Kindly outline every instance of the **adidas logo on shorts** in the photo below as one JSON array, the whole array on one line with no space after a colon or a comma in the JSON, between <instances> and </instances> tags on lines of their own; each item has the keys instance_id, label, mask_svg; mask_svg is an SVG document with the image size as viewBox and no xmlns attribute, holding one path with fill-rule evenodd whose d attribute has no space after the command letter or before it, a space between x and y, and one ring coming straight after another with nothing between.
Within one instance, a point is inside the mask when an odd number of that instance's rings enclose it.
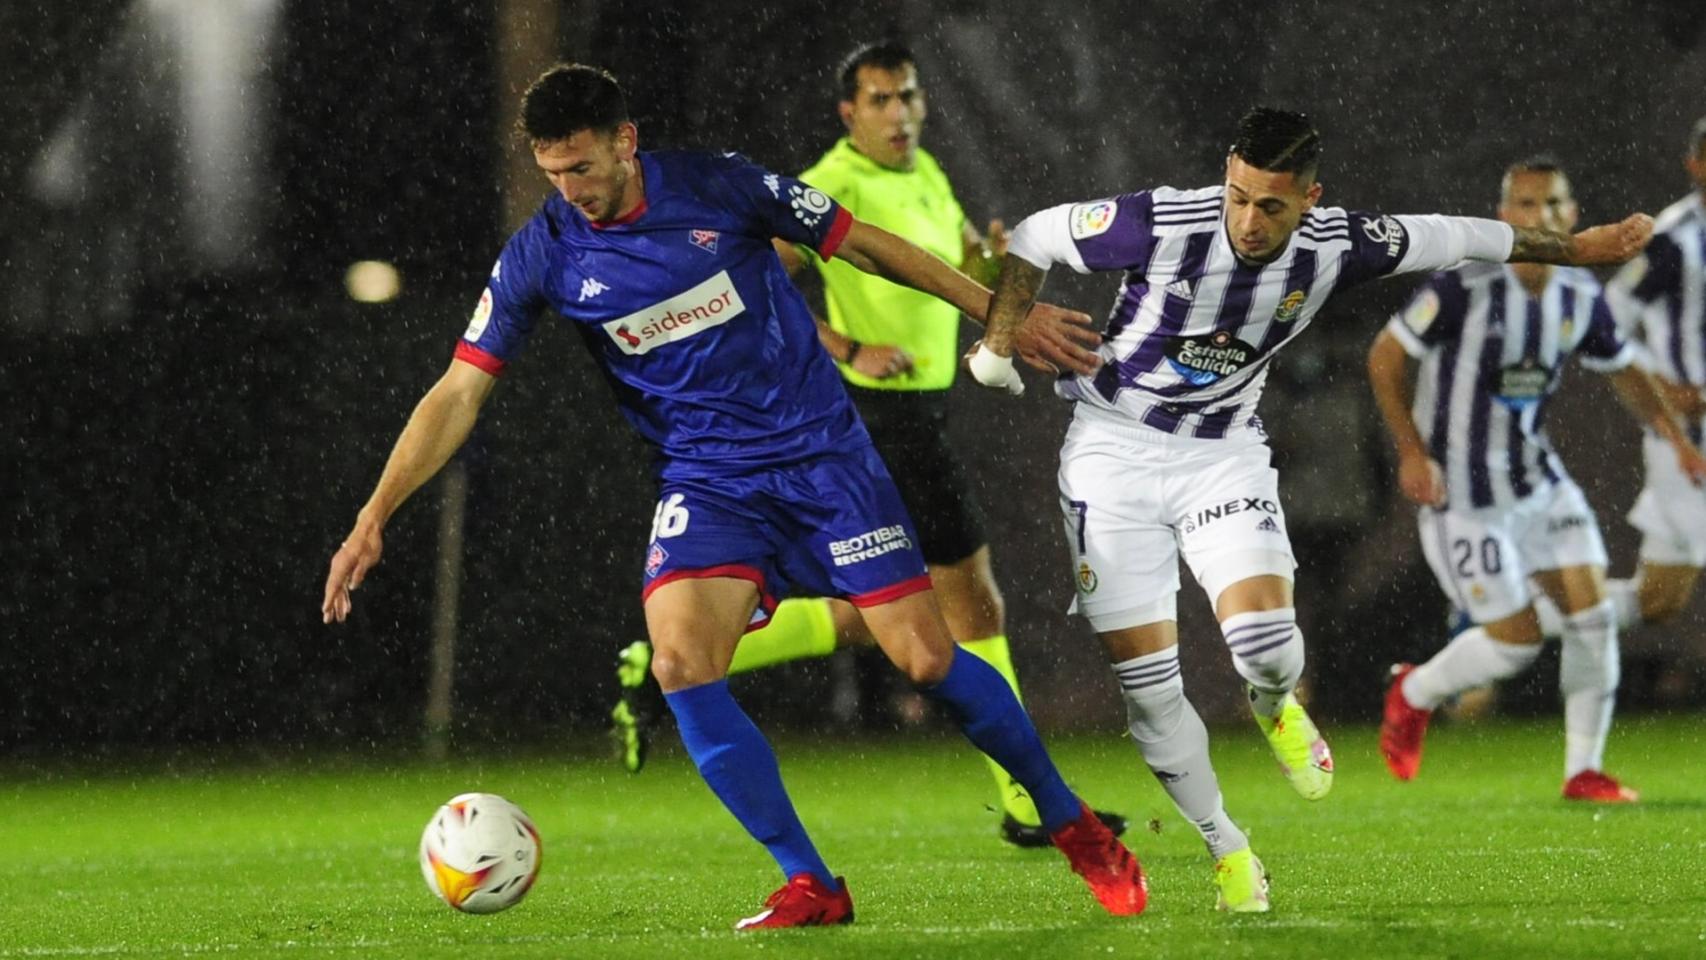
<instances>
[{"instance_id":1,"label":"adidas logo on shorts","mask_svg":"<svg viewBox=\"0 0 1706 960\"><path fill-rule=\"evenodd\" d=\"M1271 517L1266 517L1257 525L1256 530L1260 532L1266 532L1279 533L1280 529Z\"/></svg>"}]
</instances>

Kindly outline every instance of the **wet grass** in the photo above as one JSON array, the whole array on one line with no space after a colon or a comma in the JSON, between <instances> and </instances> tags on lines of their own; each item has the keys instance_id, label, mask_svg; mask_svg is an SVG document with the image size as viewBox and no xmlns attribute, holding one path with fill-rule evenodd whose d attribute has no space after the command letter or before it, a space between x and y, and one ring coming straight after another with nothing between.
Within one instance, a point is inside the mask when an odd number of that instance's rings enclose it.
<instances>
[{"instance_id":1,"label":"wet grass","mask_svg":"<svg viewBox=\"0 0 1706 960\"><path fill-rule=\"evenodd\" d=\"M1217 730L1216 757L1233 814L1245 824L1273 877L1273 913L1251 918L1215 914L1207 855L1120 738L1056 738L1057 759L1090 801L1134 816L1132 843L1152 878L1150 909L1134 921L1105 917L1052 851L1017 851L998 842L982 765L954 741L929 737L873 743L787 738L780 743L785 775L832 868L847 875L859 908L854 926L753 937L728 932L780 880L768 860L711 798L681 754L666 747L638 778L585 755L454 761L443 765L343 762L180 766L153 774L78 767L2 775L0 958L106 956L654 958L731 956L1345 958L1706 956L1706 723L1683 716L1627 719L1616 731L1610 767L1645 791L1638 808L1590 809L1558 801L1561 737L1554 723L1500 723L1437 729L1420 781L1402 786L1385 777L1368 727L1331 730L1341 773L1333 795L1317 805L1298 800L1280 780L1253 729ZM531 812L545 836L544 874L526 902L506 913L481 918L454 913L427 894L414 859L418 832L439 801L469 788L504 793Z\"/></svg>"}]
</instances>

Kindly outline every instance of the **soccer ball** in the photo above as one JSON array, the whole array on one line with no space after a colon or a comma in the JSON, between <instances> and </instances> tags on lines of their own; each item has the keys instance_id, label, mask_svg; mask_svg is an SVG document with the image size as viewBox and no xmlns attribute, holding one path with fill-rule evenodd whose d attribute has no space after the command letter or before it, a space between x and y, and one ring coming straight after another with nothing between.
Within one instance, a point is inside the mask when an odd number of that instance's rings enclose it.
<instances>
[{"instance_id":1,"label":"soccer ball","mask_svg":"<svg viewBox=\"0 0 1706 960\"><path fill-rule=\"evenodd\" d=\"M437 809L423 833L419 853L422 872L429 889L451 907L464 912L481 914L499 912L518 903L532 886L540 869L541 849L538 832L531 820L518 806L495 794L469 793L456 796Z\"/></svg>"}]
</instances>

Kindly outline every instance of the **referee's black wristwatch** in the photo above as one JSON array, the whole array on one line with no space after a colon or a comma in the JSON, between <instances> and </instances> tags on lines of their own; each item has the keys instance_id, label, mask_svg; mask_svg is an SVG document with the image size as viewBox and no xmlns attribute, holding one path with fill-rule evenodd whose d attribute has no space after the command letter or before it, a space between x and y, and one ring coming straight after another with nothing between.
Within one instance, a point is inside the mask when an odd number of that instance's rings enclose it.
<instances>
[{"instance_id":1,"label":"referee's black wristwatch","mask_svg":"<svg viewBox=\"0 0 1706 960\"><path fill-rule=\"evenodd\" d=\"M843 364L851 366L861 349L863 345L858 341L849 337L847 344L846 354L842 362Z\"/></svg>"}]
</instances>

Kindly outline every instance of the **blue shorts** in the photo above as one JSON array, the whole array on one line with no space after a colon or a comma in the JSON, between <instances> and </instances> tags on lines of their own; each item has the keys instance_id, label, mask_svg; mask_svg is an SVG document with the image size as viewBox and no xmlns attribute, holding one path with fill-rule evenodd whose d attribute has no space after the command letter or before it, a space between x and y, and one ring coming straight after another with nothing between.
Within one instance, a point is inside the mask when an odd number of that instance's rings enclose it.
<instances>
[{"instance_id":1,"label":"blue shorts","mask_svg":"<svg viewBox=\"0 0 1706 960\"><path fill-rule=\"evenodd\" d=\"M876 606L931 587L914 528L888 472L874 448L868 445L853 451L832 453L801 463L725 477L666 480L662 485L644 568L643 597L673 579L731 577L753 581L761 599L749 630L766 624L777 603L790 594L845 598L857 606Z\"/></svg>"}]
</instances>

